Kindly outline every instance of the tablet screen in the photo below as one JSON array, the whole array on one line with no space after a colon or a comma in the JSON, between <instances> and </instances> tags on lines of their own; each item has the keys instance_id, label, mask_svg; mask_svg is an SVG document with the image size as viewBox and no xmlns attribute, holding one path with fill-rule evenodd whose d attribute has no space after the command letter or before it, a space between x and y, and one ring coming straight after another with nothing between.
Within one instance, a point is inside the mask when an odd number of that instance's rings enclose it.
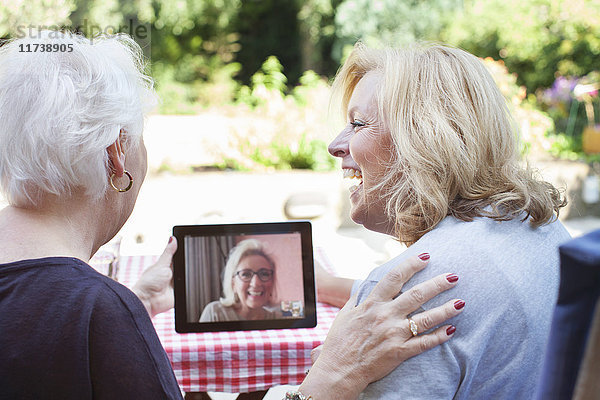
<instances>
[{"instance_id":1,"label":"tablet screen","mask_svg":"<svg viewBox=\"0 0 600 400\"><path fill-rule=\"evenodd\" d=\"M316 323L314 279L310 222L284 222L280 223L201 225L175 226L173 232L178 241L178 249L174 257L174 274L176 331L181 332L193 332L314 327Z\"/></svg>"}]
</instances>

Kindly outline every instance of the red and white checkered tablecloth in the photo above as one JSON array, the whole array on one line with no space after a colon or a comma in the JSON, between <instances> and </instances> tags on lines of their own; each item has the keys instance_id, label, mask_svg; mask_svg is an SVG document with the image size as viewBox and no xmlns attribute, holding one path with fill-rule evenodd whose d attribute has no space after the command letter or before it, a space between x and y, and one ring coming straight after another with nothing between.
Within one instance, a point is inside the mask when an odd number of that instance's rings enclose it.
<instances>
[{"instance_id":1,"label":"red and white checkered tablecloth","mask_svg":"<svg viewBox=\"0 0 600 400\"><path fill-rule=\"evenodd\" d=\"M287 384L300 384L311 365L310 353L312 349L322 344L339 309L318 302L317 309L318 326L311 329L294 329L180 334L175 332L174 310L156 316L153 321L159 337L171 362L180 386L184 392L224 392L241 393L265 390L273 386ZM129 288L133 285L144 269L155 262L157 256L121 257L118 280ZM326 268L331 270L331 264L321 249L315 248L315 258Z\"/></svg>"}]
</instances>

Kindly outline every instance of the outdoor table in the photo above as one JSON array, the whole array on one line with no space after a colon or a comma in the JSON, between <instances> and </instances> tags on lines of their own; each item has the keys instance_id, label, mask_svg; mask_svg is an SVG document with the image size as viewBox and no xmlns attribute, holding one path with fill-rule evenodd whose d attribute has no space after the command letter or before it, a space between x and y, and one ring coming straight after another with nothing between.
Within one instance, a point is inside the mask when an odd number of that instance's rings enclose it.
<instances>
[{"instance_id":1,"label":"outdoor table","mask_svg":"<svg viewBox=\"0 0 600 400\"><path fill-rule=\"evenodd\" d=\"M186 394L186 398L200 399L209 398L202 394L188 395L192 393L219 392L242 393L252 393L238 398L261 399L269 388L279 385L296 385L301 383L311 365L311 350L323 343L330 327L339 309L319 302L317 308L318 326L310 329L284 329L226 332L192 333L180 334L175 331L174 310L157 315L153 320L154 326L170 360L180 387ZM131 288L146 267L151 266L159 256L132 256L121 258L119 264L118 281ZM314 256L328 269L332 266L321 249L315 248Z\"/></svg>"}]
</instances>

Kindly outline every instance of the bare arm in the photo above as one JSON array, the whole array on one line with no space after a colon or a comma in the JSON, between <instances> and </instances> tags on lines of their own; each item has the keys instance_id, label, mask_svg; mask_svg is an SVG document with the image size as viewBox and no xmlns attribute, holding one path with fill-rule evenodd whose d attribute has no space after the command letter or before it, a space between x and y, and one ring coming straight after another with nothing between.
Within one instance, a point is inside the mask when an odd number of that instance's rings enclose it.
<instances>
[{"instance_id":1,"label":"bare arm","mask_svg":"<svg viewBox=\"0 0 600 400\"><path fill-rule=\"evenodd\" d=\"M336 307L342 308L350 298L352 286L354 285L354 280L346 278L336 277L327 272L321 265L316 262L315 265L315 270L317 293L317 300L320 302L327 303Z\"/></svg>"}]
</instances>

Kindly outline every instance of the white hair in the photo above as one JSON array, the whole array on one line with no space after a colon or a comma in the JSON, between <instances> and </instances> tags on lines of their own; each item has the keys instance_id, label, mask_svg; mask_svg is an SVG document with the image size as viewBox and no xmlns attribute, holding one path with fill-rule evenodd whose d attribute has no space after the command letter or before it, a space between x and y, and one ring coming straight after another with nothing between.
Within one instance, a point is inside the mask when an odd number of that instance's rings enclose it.
<instances>
[{"instance_id":1,"label":"white hair","mask_svg":"<svg viewBox=\"0 0 600 400\"><path fill-rule=\"evenodd\" d=\"M224 296L219 301L225 306L230 306L239 301L235 295L232 282L236 269L243 258L252 255L259 255L266 259L275 272L275 263L272 258L267 252L263 243L255 239L247 239L239 242L236 246L231 249L224 271L223 286L223 292Z\"/></svg>"},{"instance_id":2,"label":"white hair","mask_svg":"<svg viewBox=\"0 0 600 400\"><path fill-rule=\"evenodd\" d=\"M143 130L144 114L154 107L157 99L151 78L144 74L144 60L139 46L127 35L100 35L92 40L69 32L41 31L34 36L10 40L0 48L0 169L0 187L10 204L25 207L37 206L47 195L65 196L81 190L93 199L100 199L108 188L109 164L107 148L118 139L121 129L127 146L133 148L138 144Z\"/></svg>"}]
</instances>

